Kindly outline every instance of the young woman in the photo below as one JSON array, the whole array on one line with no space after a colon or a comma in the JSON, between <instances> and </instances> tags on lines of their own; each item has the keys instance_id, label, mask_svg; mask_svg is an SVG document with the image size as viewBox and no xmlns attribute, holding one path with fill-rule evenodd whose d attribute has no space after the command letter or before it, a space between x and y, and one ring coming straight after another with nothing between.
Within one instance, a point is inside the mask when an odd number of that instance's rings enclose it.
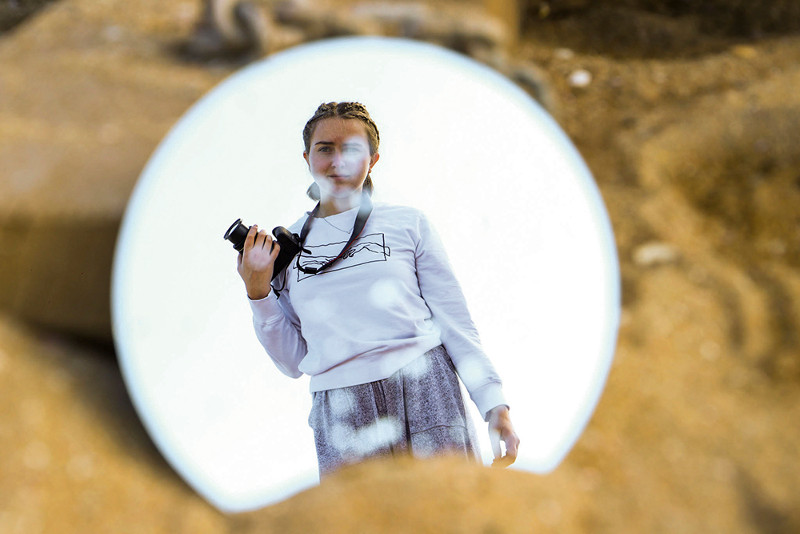
<instances>
[{"instance_id":1,"label":"young woman","mask_svg":"<svg viewBox=\"0 0 800 534\"><path fill-rule=\"evenodd\" d=\"M314 181L308 193L319 204L288 229L300 235L304 249L272 283L273 265L280 247L266 231L251 227L237 267L244 282L253 312L256 335L278 368L292 378L308 373L313 400L309 423L314 432L321 476L339 467L374 455L409 454L419 457L449 453L478 458L477 444L459 387L459 376L488 424L497 465L510 465L516 457L519 440L514 431L497 373L482 349L463 296L439 240L424 215L416 209L380 203L373 206L370 198L373 186L370 171L378 161L379 132L364 106L354 102L321 104L303 130L304 156ZM499 440L506 444L505 456L500 451Z\"/></svg>"}]
</instances>

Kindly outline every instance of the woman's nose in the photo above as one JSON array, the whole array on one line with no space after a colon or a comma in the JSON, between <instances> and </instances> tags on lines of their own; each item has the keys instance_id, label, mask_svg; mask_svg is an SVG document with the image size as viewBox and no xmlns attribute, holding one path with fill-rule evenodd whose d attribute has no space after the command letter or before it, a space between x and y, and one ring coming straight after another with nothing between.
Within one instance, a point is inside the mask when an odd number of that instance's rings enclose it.
<instances>
[{"instance_id":1,"label":"woman's nose","mask_svg":"<svg viewBox=\"0 0 800 534\"><path fill-rule=\"evenodd\" d=\"M332 165L336 167L340 167L345 163L345 159L342 153L338 151L334 153L334 154L331 161Z\"/></svg>"}]
</instances>

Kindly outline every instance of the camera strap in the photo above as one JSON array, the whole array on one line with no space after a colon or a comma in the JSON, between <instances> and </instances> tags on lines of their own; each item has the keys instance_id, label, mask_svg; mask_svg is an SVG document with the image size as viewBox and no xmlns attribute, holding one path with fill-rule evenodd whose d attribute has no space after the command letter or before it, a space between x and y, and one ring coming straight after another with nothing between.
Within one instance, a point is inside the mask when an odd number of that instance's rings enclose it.
<instances>
[{"instance_id":1,"label":"camera strap","mask_svg":"<svg viewBox=\"0 0 800 534\"><path fill-rule=\"evenodd\" d=\"M302 249L297 256L296 265L297 269L306 274L317 274L330 267L339 260L358 238L362 232L373 208L369 194L365 192L362 196L362 200L354 225L353 230L349 239L337 256L320 267L315 268L311 267L304 267L300 265L300 258L302 254ZM300 239L301 247L304 245L314 219L320 208L319 201L307 218L301 230Z\"/></svg>"}]
</instances>

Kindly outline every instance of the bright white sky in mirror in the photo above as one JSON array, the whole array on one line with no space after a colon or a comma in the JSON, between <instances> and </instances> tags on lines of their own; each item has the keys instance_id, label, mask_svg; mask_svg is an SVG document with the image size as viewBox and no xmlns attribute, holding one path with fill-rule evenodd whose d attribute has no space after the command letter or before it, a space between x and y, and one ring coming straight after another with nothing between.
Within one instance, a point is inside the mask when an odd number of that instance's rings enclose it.
<instances>
[{"instance_id":1,"label":"bright white sky in mirror","mask_svg":"<svg viewBox=\"0 0 800 534\"><path fill-rule=\"evenodd\" d=\"M302 156L301 130L320 102L354 100L366 104L381 133L381 158L373 170L375 200L415 206L424 210L442 236L485 346L502 377L522 446L515 468L539 472L551 471L570 450L589 418L603 387L614 349L619 311L618 265L607 215L591 175L564 133L524 92L492 71L454 53L416 42L379 38L349 38L302 46L270 57L232 76L193 107L160 145L140 179L125 216L116 254L113 288L114 333L124 377L138 411L156 444L177 471L201 494L222 510L239 511L275 502L317 481L313 435L306 422L311 405L307 379L291 380L276 369L255 338L244 287L236 271L236 253L222 235L235 218L266 228L289 225L314 206L304 193L312 181ZM483 423L470 402L486 462L492 455Z\"/></svg>"}]
</instances>

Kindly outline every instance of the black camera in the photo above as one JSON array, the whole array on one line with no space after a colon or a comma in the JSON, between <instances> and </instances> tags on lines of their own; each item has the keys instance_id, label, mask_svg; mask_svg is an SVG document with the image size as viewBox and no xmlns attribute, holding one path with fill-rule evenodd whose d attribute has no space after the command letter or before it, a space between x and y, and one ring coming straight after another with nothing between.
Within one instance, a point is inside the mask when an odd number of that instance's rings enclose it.
<instances>
[{"instance_id":1,"label":"black camera","mask_svg":"<svg viewBox=\"0 0 800 534\"><path fill-rule=\"evenodd\" d=\"M285 269L302 248L299 235L291 233L286 227L278 226L272 232L280 247L279 254L275 261L272 277L272 280ZM237 219L229 228L224 235L224 239L231 241L235 250L242 254L247 235L250 229L242 223L241 219Z\"/></svg>"}]
</instances>

